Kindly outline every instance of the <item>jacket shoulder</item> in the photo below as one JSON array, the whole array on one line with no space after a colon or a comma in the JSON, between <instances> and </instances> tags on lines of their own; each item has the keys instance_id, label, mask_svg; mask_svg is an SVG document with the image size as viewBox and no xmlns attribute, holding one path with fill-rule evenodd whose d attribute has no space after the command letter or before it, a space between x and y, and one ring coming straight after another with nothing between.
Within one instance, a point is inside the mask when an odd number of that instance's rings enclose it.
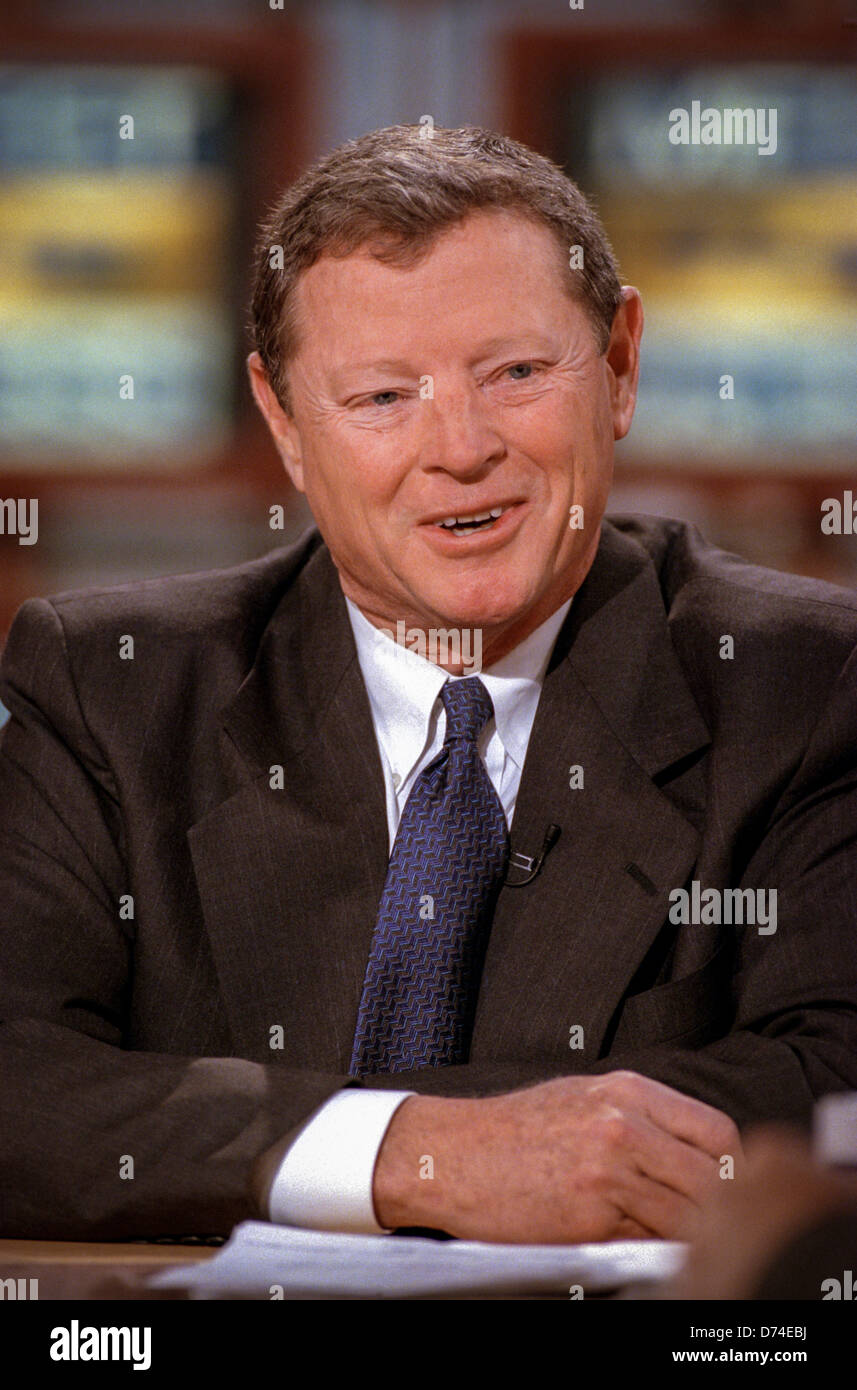
<instances>
[{"instance_id":1,"label":"jacket shoulder","mask_svg":"<svg viewBox=\"0 0 857 1390\"><path fill-rule=\"evenodd\" d=\"M323 542L314 528L294 543L250 562L223 569L64 592L49 598L30 598L17 611L0 664L0 697L13 713L36 701L60 724L70 709L75 720L78 698L96 721L98 709L121 707L128 717L150 710L154 691L192 709L199 691L207 691L214 700L229 693L250 669L272 616Z\"/></svg>"},{"instance_id":2,"label":"jacket shoulder","mask_svg":"<svg viewBox=\"0 0 857 1390\"><path fill-rule=\"evenodd\" d=\"M649 555L657 573L668 614L671 619L691 608L718 621L727 616L749 627L781 623L824 628L854 644L857 640L857 592L829 582L761 566L706 541L694 525L675 519L637 514L611 514L609 523Z\"/></svg>"},{"instance_id":3,"label":"jacket shoulder","mask_svg":"<svg viewBox=\"0 0 857 1390\"><path fill-rule=\"evenodd\" d=\"M144 631L163 640L209 640L221 633L259 634L282 598L322 542L314 527L289 546L279 548L257 559L221 569L142 580L108 587L93 587L59 593L45 600L56 610L68 639L85 640L87 634L102 635L108 626L112 632L122 623L130 630Z\"/></svg>"},{"instance_id":4,"label":"jacket shoulder","mask_svg":"<svg viewBox=\"0 0 857 1390\"><path fill-rule=\"evenodd\" d=\"M673 519L623 514L610 518L610 523L651 559L657 574L672 642L704 716L749 717L752 705L747 693L754 690L756 701L787 706L802 719L813 719L857 646L857 592L820 580L794 575L757 565L708 543L693 525Z\"/></svg>"}]
</instances>

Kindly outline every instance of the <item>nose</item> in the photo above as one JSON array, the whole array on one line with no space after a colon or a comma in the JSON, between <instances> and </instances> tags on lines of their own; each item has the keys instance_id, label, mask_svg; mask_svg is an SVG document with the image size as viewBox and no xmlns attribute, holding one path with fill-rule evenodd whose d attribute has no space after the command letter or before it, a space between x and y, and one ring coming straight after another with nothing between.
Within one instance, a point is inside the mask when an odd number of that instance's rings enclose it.
<instances>
[{"instance_id":1,"label":"nose","mask_svg":"<svg viewBox=\"0 0 857 1390\"><path fill-rule=\"evenodd\" d=\"M422 411L423 435L421 442L421 460L426 471L440 470L459 477L475 475L503 457L506 451L505 442L490 414L489 406L474 381L441 382L435 377L433 396L421 401Z\"/></svg>"}]
</instances>

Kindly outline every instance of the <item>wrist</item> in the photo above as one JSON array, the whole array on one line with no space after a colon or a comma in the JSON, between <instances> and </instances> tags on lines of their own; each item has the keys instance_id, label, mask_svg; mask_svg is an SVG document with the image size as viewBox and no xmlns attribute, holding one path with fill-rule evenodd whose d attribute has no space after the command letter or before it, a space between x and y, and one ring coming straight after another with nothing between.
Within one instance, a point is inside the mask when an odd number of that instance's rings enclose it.
<instances>
[{"instance_id":1,"label":"wrist","mask_svg":"<svg viewBox=\"0 0 857 1390\"><path fill-rule=\"evenodd\" d=\"M477 1119L479 1101L413 1095L403 1102L393 1117L380 1147L373 1176L373 1202L378 1223L389 1230L406 1227L448 1230L454 1222L455 1201L463 1197L467 1176L466 1148L463 1142L465 1133L471 1133Z\"/></svg>"}]
</instances>

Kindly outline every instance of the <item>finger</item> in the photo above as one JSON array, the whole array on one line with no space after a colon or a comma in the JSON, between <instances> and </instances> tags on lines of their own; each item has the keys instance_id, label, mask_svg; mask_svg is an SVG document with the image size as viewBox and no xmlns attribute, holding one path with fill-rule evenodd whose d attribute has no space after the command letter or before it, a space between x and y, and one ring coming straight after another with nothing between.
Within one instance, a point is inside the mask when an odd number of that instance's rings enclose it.
<instances>
[{"instance_id":1,"label":"finger","mask_svg":"<svg viewBox=\"0 0 857 1390\"><path fill-rule=\"evenodd\" d=\"M660 1183L643 1173L638 1172L628 1175L621 1199L626 1218L661 1239L685 1240L697 1227L700 1208L693 1200L671 1187Z\"/></svg>"},{"instance_id":2,"label":"finger","mask_svg":"<svg viewBox=\"0 0 857 1390\"><path fill-rule=\"evenodd\" d=\"M632 1156L639 1174L664 1187L670 1189L698 1206L712 1193L721 1170L720 1159L654 1125L643 1115L632 1129Z\"/></svg>"},{"instance_id":3,"label":"finger","mask_svg":"<svg viewBox=\"0 0 857 1390\"><path fill-rule=\"evenodd\" d=\"M620 1110L613 1106L605 1109L598 1118L593 1135L604 1164L600 1185L601 1195L628 1217L665 1238L680 1238L716 1181L718 1166L714 1158L655 1125L639 1112Z\"/></svg>"},{"instance_id":4,"label":"finger","mask_svg":"<svg viewBox=\"0 0 857 1390\"><path fill-rule=\"evenodd\" d=\"M716 1108L661 1083L635 1073L619 1073L621 1088L635 1107L645 1114L652 1124L717 1159L726 1154L736 1157L744 1157L737 1128L731 1118Z\"/></svg>"},{"instance_id":5,"label":"finger","mask_svg":"<svg viewBox=\"0 0 857 1390\"><path fill-rule=\"evenodd\" d=\"M615 1240L626 1239L630 1240L659 1239L657 1232L637 1221L633 1218L624 1213L617 1222L616 1233L609 1238Z\"/></svg>"}]
</instances>

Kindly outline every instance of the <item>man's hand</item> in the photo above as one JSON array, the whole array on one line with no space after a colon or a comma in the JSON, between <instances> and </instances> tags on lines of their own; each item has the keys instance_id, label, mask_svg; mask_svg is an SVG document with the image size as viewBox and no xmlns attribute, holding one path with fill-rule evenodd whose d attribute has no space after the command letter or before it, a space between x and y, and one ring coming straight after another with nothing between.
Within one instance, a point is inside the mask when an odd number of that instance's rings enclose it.
<instances>
[{"instance_id":1,"label":"man's hand","mask_svg":"<svg viewBox=\"0 0 857 1390\"><path fill-rule=\"evenodd\" d=\"M440 1229L458 1237L510 1243L571 1243L645 1237L688 1239L695 1233L700 1205L717 1184L722 1157L732 1155L737 1172L744 1159L737 1127L724 1113L634 1072L620 1071L596 1077L565 1077L496 1097L458 1100L417 1096L405 1100L393 1118L377 1158L372 1194L379 1223L389 1228L413 1226Z\"/></svg>"}]
</instances>

